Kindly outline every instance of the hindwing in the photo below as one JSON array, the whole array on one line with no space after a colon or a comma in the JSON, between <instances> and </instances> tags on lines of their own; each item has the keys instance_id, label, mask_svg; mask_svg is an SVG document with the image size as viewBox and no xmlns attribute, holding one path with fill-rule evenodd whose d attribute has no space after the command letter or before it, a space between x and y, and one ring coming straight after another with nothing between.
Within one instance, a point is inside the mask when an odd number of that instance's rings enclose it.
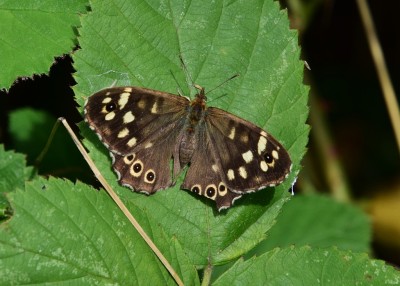
<instances>
[{"instance_id":1,"label":"hindwing","mask_svg":"<svg viewBox=\"0 0 400 286\"><path fill-rule=\"evenodd\" d=\"M233 192L229 189L225 182L225 177L222 171L221 165L215 153L215 149L211 139L211 135L208 130L200 126L197 131L197 137L198 143L197 145L184 181L181 186L181 188L215 201L218 210L229 208L235 200L241 197L241 195Z\"/></svg>"},{"instance_id":2,"label":"hindwing","mask_svg":"<svg viewBox=\"0 0 400 286\"><path fill-rule=\"evenodd\" d=\"M220 165L223 181L231 191L240 194L256 191L265 187L271 187L281 183L288 175L291 169L291 161L289 155L284 147L275 139L269 134L254 124L232 114L220 109L211 107L207 111L206 129L209 135L211 142L210 146L211 154Z\"/></svg>"}]
</instances>

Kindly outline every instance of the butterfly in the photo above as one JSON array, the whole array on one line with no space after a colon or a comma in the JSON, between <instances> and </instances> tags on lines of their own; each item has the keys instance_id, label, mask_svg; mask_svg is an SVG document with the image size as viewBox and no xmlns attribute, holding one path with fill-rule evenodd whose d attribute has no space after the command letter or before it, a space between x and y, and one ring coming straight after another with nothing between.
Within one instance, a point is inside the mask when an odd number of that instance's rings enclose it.
<instances>
[{"instance_id":1,"label":"butterfly","mask_svg":"<svg viewBox=\"0 0 400 286\"><path fill-rule=\"evenodd\" d=\"M282 183L290 172L292 163L289 154L282 145L267 132L248 121L216 107L207 107L205 89L195 84L198 92L193 100L175 94L139 87L114 87L101 90L88 98L84 106L85 120L110 152L112 163L120 184L142 193L151 194L174 185L179 174L188 166L187 172L181 188L215 201L219 211L228 208L244 194Z\"/></svg>"}]
</instances>

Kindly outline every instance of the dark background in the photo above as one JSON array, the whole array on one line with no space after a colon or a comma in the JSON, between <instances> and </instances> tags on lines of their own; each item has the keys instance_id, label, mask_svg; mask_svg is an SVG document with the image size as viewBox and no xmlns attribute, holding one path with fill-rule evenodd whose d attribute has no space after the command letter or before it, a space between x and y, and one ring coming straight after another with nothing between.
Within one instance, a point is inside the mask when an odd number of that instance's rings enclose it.
<instances>
[{"instance_id":1,"label":"dark background","mask_svg":"<svg viewBox=\"0 0 400 286\"><path fill-rule=\"evenodd\" d=\"M299 30L300 38L299 43L303 49L303 60L307 61L312 70L305 69L304 82L311 86L310 113L316 112L315 120L323 124L324 131L329 135L329 150L340 164L340 170L344 175L341 179L349 186L352 202L369 212L374 226L374 255L395 264L400 265L400 211L397 212L398 217L387 217L396 227L386 227L382 236L382 225L375 215L382 208L393 208L393 203L400 210L400 160L398 149L364 31L355 1L306 1L299 1L306 7L314 7L305 15L289 8L292 27ZM65 116L70 123L82 120L76 109L71 88L75 83L72 76L74 72L70 56L64 56L56 59L48 75L36 75L31 78L19 78L8 92L0 91L0 142L6 143L6 149L14 149L28 154L28 163L35 164L35 157L15 143L8 132L9 119L8 114L12 111L27 106L47 111L55 117ZM400 6L400 0L389 1L369 1L370 8L392 81L397 95L400 89L400 34L396 19ZM299 177L298 191L308 192L307 186L311 185L319 191L329 193L331 187L323 172L323 164L321 160L320 141L312 127L308 153L304 161L304 168ZM70 159L53 163L46 170L40 169L41 173L67 177L93 183L93 177L71 140L71 146L66 146L63 151ZM381 196L386 196L392 205L375 204ZM44 132L50 132L52 126L43 126ZM288 7L289 1L281 1L282 7ZM35 142L43 146L45 142ZM55 149L48 152L61 152Z\"/></svg>"}]
</instances>

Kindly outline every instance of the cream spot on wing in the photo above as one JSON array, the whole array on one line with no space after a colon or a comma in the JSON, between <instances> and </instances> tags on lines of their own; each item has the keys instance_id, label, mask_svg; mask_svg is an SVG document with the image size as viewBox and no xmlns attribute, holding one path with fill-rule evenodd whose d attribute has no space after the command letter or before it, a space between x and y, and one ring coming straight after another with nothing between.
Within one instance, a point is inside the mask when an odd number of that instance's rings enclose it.
<instances>
[{"instance_id":1,"label":"cream spot on wing","mask_svg":"<svg viewBox=\"0 0 400 286\"><path fill-rule=\"evenodd\" d=\"M201 195L202 193L201 186L199 184L195 184L197 185L192 186L191 191L194 193Z\"/></svg>"},{"instance_id":2,"label":"cream spot on wing","mask_svg":"<svg viewBox=\"0 0 400 286\"><path fill-rule=\"evenodd\" d=\"M106 91L106 96L110 95L111 93L109 90L107 93Z\"/></svg>"},{"instance_id":3,"label":"cream spot on wing","mask_svg":"<svg viewBox=\"0 0 400 286\"><path fill-rule=\"evenodd\" d=\"M243 134L240 136L240 140L244 143L247 144L249 139L248 140L248 135L247 134Z\"/></svg>"},{"instance_id":4,"label":"cream spot on wing","mask_svg":"<svg viewBox=\"0 0 400 286\"><path fill-rule=\"evenodd\" d=\"M145 100L141 99L142 100L139 100L137 104L140 109L144 109L146 107L146 103Z\"/></svg>"},{"instance_id":5,"label":"cream spot on wing","mask_svg":"<svg viewBox=\"0 0 400 286\"><path fill-rule=\"evenodd\" d=\"M218 192L219 196L225 196L227 194L228 190L226 186L223 182L220 182L218 188Z\"/></svg>"},{"instance_id":6,"label":"cream spot on wing","mask_svg":"<svg viewBox=\"0 0 400 286\"><path fill-rule=\"evenodd\" d=\"M244 160L246 163L250 163L253 159L253 152L252 154L251 150L248 151L244 153L242 153L242 156Z\"/></svg>"},{"instance_id":7,"label":"cream spot on wing","mask_svg":"<svg viewBox=\"0 0 400 286\"><path fill-rule=\"evenodd\" d=\"M228 180L233 180L235 178L234 171L231 169L229 169L227 173L227 176Z\"/></svg>"},{"instance_id":8,"label":"cream spot on wing","mask_svg":"<svg viewBox=\"0 0 400 286\"><path fill-rule=\"evenodd\" d=\"M123 117L123 121L125 124L130 123L133 121L134 121L135 117L130 110L129 112L125 113L125 115Z\"/></svg>"},{"instance_id":9,"label":"cream spot on wing","mask_svg":"<svg viewBox=\"0 0 400 286\"><path fill-rule=\"evenodd\" d=\"M268 165L265 161L261 161L260 163L260 167L263 172L266 172L268 169Z\"/></svg>"},{"instance_id":10,"label":"cream spot on wing","mask_svg":"<svg viewBox=\"0 0 400 286\"><path fill-rule=\"evenodd\" d=\"M279 159L279 155L277 151L275 150L272 151L272 157L273 155L274 159L278 160Z\"/></svg>"},{"instance_id":11,"label":"cream spot on wing","mask_svg":"<svg viewBox=\"0 0 400 286\"><path fill-rule=\"evenodd\" d=\"M269 167L273 168L275 165L275 161L274 159L271 163L267 163Z\"/></svg>"},{"instance_id":12,"label":"cream spot on wing","mask_svg":"<svg viewBox=\"0 0 400 286\"><path fill-rule=\"evenodd\" d=\"M235 137L235 127L232 127L232 128L228 137L233 140Z\"/></svg>"},{"instance_id":13,"label":"cream spot on wing","mask_svg":"<svg viewBox=\"0 0 400 286\"><path fill-rule=\"evenodd\" d=\"M267 137L267 133L263 130L261 130L260 134L265 137Z\"/></svg>"},{"instance_id":14,"label":"cream spot on wing","mask_svg":"<svg viewBox=\"0 0 400 286\"><path fill-rule=\"evenodd\" d=\"M153 143L152 142L148 142L144 147L145 149L149 148L153 146Z\"/></svg>"},{"instance_id":15,"label":"cream spot on wing","mask_svg":"<svg viewBox=\"0 0 400 286\"><path fill-rule=\"evenodd\" d=\"M122 138L126 137L129 133L129 132L128 128L125 128L121 130L118 134L118 138Z\"/></svg>"},{"instance_id":16,"label":"cream spot on wing","mask_svg":"<svg viewBox=\"0 0 400 286\"><path fill-rule=\"evenodd\" d=\"M130 92L132 92L132 88L128 87L126 87L125 89L124 87L124 92L132 93Z\"/></svg>"},{"instance_id":17,"label":"cream spot on wing","mask_svg":"<svg viewBox=\"0 0 400 286\"><path fill-rule=\"evenodd\" d=\"M261 136L260 137L258 143L258 153L260 156L262 152L266 149L267 139L265 137Z\"/></svg>"},{"instance_id":18,"label":"cream spot on wing","mask_svg":"<svg viewBox=\"0 0 400 286\"><path fill-rule=\"evenodd\" d=\"M219 171L219 167L215 164L212 165L212 169L214 172L218 172Z\"/></svg>"},{"instance_id":19,"label":"cream spot on wing","mask_svg":"<svg viewBox=\"0 0 400 286\"><path fill-rule=\"evenodd\" d=\"M246 179L247 177L247 172L246 170L243 166L239 168L239 174L242 178Z\"/></svg>"},{"instance_id":20,"label":"cream spot on wing","mask_svg":"<svg viewBox=\"0 0 400 286\"><path fill-rule=\"evenodd\" d=\"M107 98L104 98L102 102L103 104L107 104L107 103L111 102L112 99L109 97L105 97Z\"/></svg>"},{"instance_id":21,"label":"cream spot on wing","mask_svg":"<svg viewBox=\"0 0 400 286\"><path fill-rule=\"evenodd\" d=\"M151 113L155 114L156 112L157 114L158 108L157 100L153 105L151 111Z\"/></svg>"},{"instance_id":22,"label":"cream spot on wing","mask_svg":"<svg viewBox=\"0 0 400 286\"><path fill-rule=\"evenodd\" d=\"M151 184L153 184L155 181L156 176L154 171L153 169L149 169L145 174L144 179L145 182Z\"/></svg>"},{"instance_id":23,"label":"cream spot on wing","mask_svg":"<svg viewBox=\"0 0 400 286\"><path fill-rule=\"evenodd\" d=\"M253 179L254 184L257 185L262 185L261 180L259 176L254 176Z\"/></svg>"},{"instance_id":24,"label":"cream spot on wing","mask_svg":"<svg viewBox=\"0 0 400 286\"><path fill-rule=\"evenodd\" d=\"M133 147L135 144L136 146L137 140L135 137L132 137L127 143L127 144L129 147Z\"/></svg>"},{"instance_id":25,"label":"cream spot on wing","mask_svg":"<svg viewBox=\"0 0 400 286\"><path fill-rule=\"evenodd\" d=\"M120 98L118 102L120 109L121 111L124 108L128 101L130 96L130 93L125 92L121 94L120 93Z\"/></svg>"},{"instance_id":26,"label":"cream spot on wing","mask_svg":"<svg viewBox=\"0 0 400 286\"><path fill-rule=\"evenodd\" d=\"M111 112L109 113L105 116L105 120L108 121L112 120L115 116L115 112Z\"/></svg>"},{"instance_id":27,"label":"cream spot on wing","mask_svg":"<svg viewBox=\"0 0 400 286\"><path fill-rule=\"evenodd\" d=\"M123 158L123 159L126 164L130 165L135 157L135 154L131 154L126 156Z\"/></svg>"},{"instance_id":28,"label":"cream spot on wing","mask_svg":"<svg viewBox=\"0 0 400 286\"><path fill-rule=\"evenodd\" d=\"M215 184L211 184L206 187L204 195L210 199L215 200L217 194L217 190Z\"/></svg>"},{"instance_id":29,"label":"cream spot on wing","mask_svg":"<svg viewBox=\"0 0 400 286\"><path fill-rule=\"evenodd\" d=\"M142 174L143 170L143 165L142 161L138 160L136 160L131 166L130 170L130 174L135 177L139 177Z\"/></svg>"}]
</instances>

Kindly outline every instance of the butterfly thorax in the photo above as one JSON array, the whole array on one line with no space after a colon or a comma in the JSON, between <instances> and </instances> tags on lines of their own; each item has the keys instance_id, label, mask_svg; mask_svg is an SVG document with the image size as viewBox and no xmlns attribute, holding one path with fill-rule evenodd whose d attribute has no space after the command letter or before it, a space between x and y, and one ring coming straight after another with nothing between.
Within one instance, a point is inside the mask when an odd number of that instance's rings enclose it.
<instances>
[{"instance_id":1,"label":"butterfly thorax","mask_svg":"<svg viewBox=\"0 0 400 286\"><path fill-rule=\"evenodd\" d=\"M201 88L199 93L196 96L191 102L189 106L186 125L184 131L182 135L182 139L180 143L179 151L179 155L181 166L183 166L189 163L195 150L197 145L196 134L198 127L204 120L205 113L206 107L206 99L203 88Z\"/></svg>"},{"instance_id":2,"label":"butterfly thorax","mask_svg":"<svg viewBox=\"0 0 400 286\"><path fill-rule=\"evenodd\" d=\"M204 113L206 109L206 98L204 94L204 89L201 89L200 91L192 101L191 100L188 116L189 121L188 128L187 128L189 132L196 128L200 121L202 121L205 113Z\"/></svg>"}]
</instances>

